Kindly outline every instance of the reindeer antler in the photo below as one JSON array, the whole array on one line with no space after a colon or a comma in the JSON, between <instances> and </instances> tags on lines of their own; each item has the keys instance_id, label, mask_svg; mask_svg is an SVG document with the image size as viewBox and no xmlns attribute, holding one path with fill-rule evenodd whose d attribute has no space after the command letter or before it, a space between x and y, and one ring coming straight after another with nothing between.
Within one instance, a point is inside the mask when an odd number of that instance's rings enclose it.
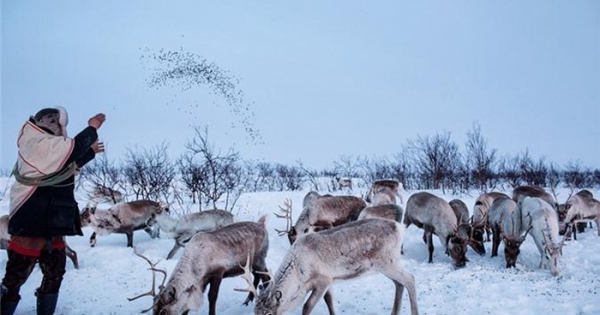
<instances>
[{"instance_id":1,"label":"reindeer antler","mask_svg":"<svg viewBox=\"0 0 600 315\"><path fill-rule=\"evenodd\" d=\"M128 301L132 301L144 296L149 296L156 297L155 283L156 285L156 271L164 275L162 282L159 286L159 293L164 287L164 285L167 275L166 271L161 269L157 269L156 266L160 261L160 260L154 263L149 260L149 259L138 252L136 247L133 247L134 253L145 260L150 264L150 268L148 269L152 271L152 287L149 291L128 299ZM145 313L151 310L154 306L154 303L151 307L145 310L141 311L141 313Z\"/></svg>"},{"instance_id":2,"label":"reindeer antler","mask_svg":"<svg viewBox=\"0 0 600 315\"><path fill-rule=\"evenodd\" d=\"M250 263L250 254L248 254L246 264L245 266L239 266L244 270L244 274L241 276L249 285L247 289L234 288L235 291L242 292L248 292L254 294L254 296L258 296L258 293L255 288L251 278Z\"/></svg>"},{"instance_id":3,"label":"reindeer antler","mask_svg":"<svg viewBox=\"0 0 600 315\"><path fill-rule=\"evenodd\" d=\"M284 201L284 207L280 206L278 206L282 214L276 213L273 214L278 218L282 218L286 220L286 229L284 230L275 229L275 230L278 234L280 236L287 234L290 230L292 226L292 202L289 198Z\"/></svg>"}]
</instances>

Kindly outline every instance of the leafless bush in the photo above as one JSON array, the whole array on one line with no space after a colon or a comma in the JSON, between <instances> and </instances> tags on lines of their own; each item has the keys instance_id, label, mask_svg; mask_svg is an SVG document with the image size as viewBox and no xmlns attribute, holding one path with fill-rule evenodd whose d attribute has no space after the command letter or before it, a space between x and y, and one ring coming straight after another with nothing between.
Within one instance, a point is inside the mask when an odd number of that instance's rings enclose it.
<instances>
[{"instance_id":1,"label":"leafless bush","mask_svg":"<svg viewBox=\"0 0 600 315\"><path fill-rule=\"evenodd\" d=\"M171 162L167 153L168 149L168 145L164 143L150 150L144 149L138 150L128 149L123 168L125 191L130 190L137 200L141 199L160 200L169 202L172 197L172 193L170 189L176 176L176 171L175 164Z\"/></svg>"},{"instance_id":2,"label":"leafless bush","mask_svg":"<svg viewBox=\"0 0 600 315\"><path fill-rule=\"evenodd\" d=\"M339 161L334 161L334 170L336 173L335 175L342 177L347 177L351 178L360 176L359 171L361 162L359 157L341 155Z\"/></svg>"},{"instance_id":3,"label":"leafless bush","mask_svg":"<svg viewBox=\"0 0 600 315\"><path fill-rule=\"evenodd\" d=\"M520 162L521 176L524 181L529 185L534 185L544 187L546 186L546 178L548 170L544 157L540 158L537 162L532 159L529 154L528 149L521 155Z\"/></svg>"},{"instance_id":4,"label":"leafless bush","mask_svg":"<svg viewBox=\"0 0 600 315\"><path fill-rule=\"evenodd\" d=\"M123 190L125 188L123 184L125 180L124 178L122 169L113 162L109 160L106 154L103 154L96 157L93 161L82 168L79 179L79 182L85 182L92 185L92 187L105 187L115 191ZM113 199L113 201L117 201Z\"/></svg>"},{"instance_id":5,"label":"leafless bush","mask_svg":"<svg viewBox=\"0 0 600 315\"><path fill-rule=\"evenodd\" d=\"M502 181L510 185L511 188L514 188L522 184L521 176L520 161L520 156L512 156L508 155L500 159L499 165L499 175Z\"/></svg>"},{"instance_id":6,"label":"leafless bush","mask_svg":"<svg viewBox=\"0 0 600 315\"><path fill-rule=\"evenodd\" d=\"M240 165L239 153L230 148L227 153L223 154L211 144L209 140L207 127L201 128L196 126L195 131L195 137L185 145L188 151L188 156L183 162L194 175L188 173L189 178L185 179L189 182L188 188L193 189L197 189L199 194L199 205L212 205L213 208L217 208L216 203L224 196L225 207L233 206L235 202L244 189L246 184L242 165ZM204 197L204 201L200 200ZM232 205L229 201L233 201Z\"/></svg>"},{"instance_id":7,"label":"leafless bush","mask_svg":"<svg viewBox=\"0 0 600 315\"><path fill-rule=\"evenodd\" d=\"M295 166L289 166L282 164L277 164L275 167L275 172L277 176L277 188L281 191L288 190L293 191L300 190L304 181L304 177L302 172L299 167Z\"/></svg>"},{"instance_id":8,"label":"leafless bush","mask_svg":"<svg viewBox=\"0 0 600 315\"><path fill-rule=\"evenodd\" d=\"M194 162L194 155L189 153L185 153L177 160L178 167L180 172L181 180L190 193L192 200L192 204L200 203L197 199L201 198L198 195L201 189L202 179L206 177L205 170L202 166Z\"/></svg>"},{"instance_id":9,"label":"leafless bush","mask_svg":"<svg viewBox=\"0 0 600 315\"><path fill-rule=\"evenodd\" d=\"M298 167L301 171L303 174L303 176L308 183L310 183L311 189L310 187L311 190L320 191L321 189L321 184L319 180L319 173L315 170L305 167L301 161L298 161Z\"/></svg>"},{"instance_id":10,"label":"leafless bush","mask_svg":"<svg viewBox=\"0 0 600 315\"><path fill-rule=\"evenodd\" d=\"M546 179L547 185L548 188L554 197L558 200L557 196L559 195L556 191L561 181L561 172L559 168L553 163L552 162L549 166Z\"/></svg>"},{"instance_id":11,"label":"leafless bush","mask_svg":"<svg viewBox=\"0 0 600 315\"><path fill-rule=\"evenodd\" d=\"M488 151L487 142L481 132L480 124L474 123L472 129L467 132L465 171L470 171L470 174L475 185L479 191L487 191L494 176L493 167L497 160L496 155L496 150L494 149Z\"/></svg>"},{"instance_id":12,"label":"leafless bush","mask_svg":"<svg viewBox=\"0 0 600 315\"><path fill-rule=\"evenodd\" d=\"M442 134L437 134L433 136L420 136L415 140L409 140L408 144L408 148L414 160L415 169L420 181L426 186L421 188L427 189L444 189L444 185L448 183L445 179L452 178L453 172L453 167L455 167L460 158L457 144L451 141L449 131Z\"/></svg>"},{"instance_id":13,"label":"leafless bush","mask_svg":"<svg viewBox=\"0 0 600 315\"><path fill-rule=\"evenodd\" d=\"M563 174L563 179L566 185L566 186L580 189L584 187L585 181L585 176L583 168L580 161L571 161L566 164L564 173Z\"/></svg>"},{"instance_id":14,"label":"leafless bush","mask_svg":"<svg viewBox=\"0 0 600 315\"><path fill-rule=\"evenodd\" d=\"M391 163L384 158L380 158L376 157L370 158L364 157L360 162L359 166L362 170L363 178L366 182L371 183L375 181L380 179L384 179L393 178L394 173L392 168Z\"/></svg>"}]
</instances>

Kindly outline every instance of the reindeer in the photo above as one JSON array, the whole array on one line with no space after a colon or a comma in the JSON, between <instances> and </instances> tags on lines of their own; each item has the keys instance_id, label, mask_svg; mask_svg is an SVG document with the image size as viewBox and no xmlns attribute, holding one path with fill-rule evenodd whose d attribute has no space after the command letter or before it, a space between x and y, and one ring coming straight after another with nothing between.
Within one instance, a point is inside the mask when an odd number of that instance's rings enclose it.
<instances>
[{"instance_id":1,"label":"reindeer","mask_svg":"<svg viewBox=\"0 0 600 315\"><path fill-rule=\"evenodd\" d=\"M539 268L548 268L553 276L557 276L560 272L560 257L565 240L558 242L558 219L555 211L552 206L542 199L538 197L525 197L519 205L521 210L522 224L521 231L531 230L530 234L533 238L541 257Z\"/></svg>"},{"instance_id":2,"label":"reindeer","mask_svg":"<svg viewBox=\"0 0 600 315\"><path fill-rule=\"evenodd\" d=\"M0 249L7 250L10 239L10 235L8 232L9 215L4 215L0 217ZM79 269L78 257L76 252L66 244L65 240L65 246L66 255L69 257L73 264L75 269Z\"/></svg>"},{"instance_id":3,"label":"reindeer","mask_svg":"<svg viewBox=\"0 0 600 315\"><path fill-rule=\"evenodd\" d=\"M349 188L349 190L352 190L352 179L350 178L342 178L338 176L335 176L335 182L337 185L337 189L340 190L343 188Z\"/></svg>"},{"instance_id":4,"label":"reindeer","mask_svg":"<svg viewBox=\"0 0 600 315\"><path fill-rule=\"evenodd\" d=\"M517 258L520 253L520 246L525 239L527 234L521 235L522 231L522 221L521 212L517 203L507 196L502 196L495 199L489 210L488 219L488 223L493 232L492 247L491 257L498 257L498 249L501 238L504 243L504 255L506 263L506 268L516 267Z\"/></svg>"},{"instance_id":5,"label":"reindeer","mask_svg":"<svg viewBox=\"0 0 600 315\"><path fill-rule=\"evenodd\" d=\"M305 300L306 295L310 294L303 307L302 315L309 315L319 299L324 296L330 315L335 315L332 297L329 288L334 281L359 277L370 271L375 271L384 275L394 282L395 286L394 300L391 315L399 314L404 287L407 287L412 315L418 314L415 283L414 276L405 270L400 262L400 252L403 236L402 226L395 221L378 219L365 219L335 227L319 233L313 233L298 239L292 246L286 255L271 283L259 293L254 310L255 315L280 315L294 309Z\"/></svg>"},{"instance_id":6,"label":"reindeer","mask_svg":"<svg viewBox=\"0 0 600 315\"><path fill-rule=\"evenodd\" d=\"M557 211L558 212L559 226L559 235L563 235L567 232L567 228L568 224L566 224L565 219L569 207L566 202L563 204L559 204ZM576 228L572 230L575 241L577 233L583 233L588 224L587 222L578 222L574 224ZM593 193L588 190L584 189L576 193L585 200L593 200ZM568 231L567 239L570 239L570 235L571 231ZM572 190L571 193L567 199L568 201L572 194ZM590 220L589 224L591 229L592 225Z\"/></svg>"},{"instance_id":7,"label":"reindeer","mask_svg":"<svg viewBox=\"0 0 600 315\"><path fill-rule=\"evenodd\" d=\"M258 222L238 222L210 232L200 232L194 235L188 243L168 282L154 298L153 311L155 315L187 314L191 310L200 308L204 291L210 285L208 294L209 306L209 315L216 315L216 303L222 278L238 276L244 273L244 267L250 266L254 275L254 288L258 285L260 281L265 282L269 280L268 272L265 261L269 245L268 234L265 228L266 216L262 216ZM244 302L245 306L254 299L255 294L250 292Z\"/></svg>"},{"instance_id":8,"label":"reindeer","mask_svg":"<svg viewBox=\"0 0 600 315\"><path fill-rule=\"evenodd\" d=\"M175 244L167 256L167 259L171 259L181 247L190 240L191 237L198 232L204 231L205 232L212 231L230 224L234 223L234 218L232 214L226 210L214 209L200 212L186 214L177 219L170 217L167 212L163 212L153 215L149 222L149 225L157 224L162 231L172 234L175 240Z\"/></svg>"},{"instance_id":9,"label":"reindeer","mask_svg":"<svg viewBox=\"0 0 600 315\"><path fill-rule=\"evenodd\" d=\"M90 246L94 247L96 243L96 234L105 235L112 233L117 233L126 234L127 238L127 247L133 247L133 232L138 230L143 229L154 238L159 234L148 224L153 216L169 209L156 202L148 200L140 200L135 201L119 203L105 210L100 209L96 209L96 204L90 203L85 207L81 213L81 221L82 227L90 226L95 230L90 238Z\"/></svg>"},{"instance_id":10,"label":"reindeer","mask_svg":"<svg viewBox=\"0 0 600 315\"><path fill-rule=\"evenodd\" d=\"M372 198L376 195L381 192L385 192L394 203L396 203L396 196L401 201L398 203L403 204L402 197L400 193L403 189L403 185L399 181L391 179L383 179L381 180L376 180L371 186L365 197L365 201L369 203L373 203Z\"/></svg>"},{"instance_id":11,"label":"reindeer","mask_svg":"<svg viewBox=\"0 0 600 315\"><path fill-rule=\"evenodd\" d=\"M428 262L432 264L432 257L434 249L432 238L433 234L437 235L446 253L450 255L454 262L455 267L459 268L465 266L468 260L465 256L469 239L469 230L466 225L458 225L456 217L450 205L443 199L428 192L419 192L410 196L407 202L406 211L403 222L407 228L412 224L424 230L423 240L427 244L429 252L429 258Z\"/></svg>"},{"instance_id":12,"label":"reindeer","mask_svg":"<svg viewBox=\"0 0 600 315\"><path fill-rule=\"evenodd\" d=\"M454 199L448 202L453 211L457 219L457 224L463 227L468 230L469 239L468 244L476 253L480 255L484 255L486 251L484 245L482 241L478 241L473 238L473 229L469 222L469 212L468 207L462 200L458 199Z\"/></svg>"},{"instance_id":13,"label":"reindeer","mask_svg":"<svg viewBox=\"0 0 600 315\"><path fill-rule=\"evenodd\" d=\"M305 197L303 201L303 210L297 219L293 227L291 227L288 233L288 238L291 245L298 238L306 234L323 230L349 222L357 220L360 211L366 207L365 201L358 197L348 195L338 196L322 196L314 191L310 191Z\"/></svg>"},{"instance_id":14,"label":"reindeer","mask_svg":"<svg viewBox=\"0 0 600 315\"><path fill-rule=\"evenodd\" d=\"M512 199L518 204L523 198L528 196L531 197L538 197L542 199L552 206L555 210L559 207L554 196L547 192L541 187L537 186L518 186L513 189L512 194Z\"/></svg>"},{"instance_id":15,"label":"reindeer","mask_svg":"<svg viewBox=\"0 0 600 315\"><path fill-rule=\"evenodd\" d=\"M593 221L595 222L598 229L598 236L600 236L600 202L594 198L588 190L583 192L570 196L566 202L565 206L566 212L564 220L566 228L565 236L568 237L572 231L574 234L574 239L576 240L575 228L574 230L572 225L579 223L585 223Z\"/></svg>"},{"instance_id":16,"label":"reindeer","mask_svg":"<svg viewBox=\"0 0 600 315\"><path fill-rule=\"evenodd\" d=\"M482 193L476 200L473 209L472 225L473 231L473 239L477 242L483 243L484 239L483 237L484 231L487 236L486 241L490 241L491 228L488 225L488 214L489 208L495 199L499 197L504 196L508 197L506 194L498 192Z\"/></svg>"},{"instance_id":17,"label":"reindeer","mask_svg":"<svg viewBox=\"0 0 600 315\"><path fill-rule=\"evenodd\" d=\"M373 194L370 200L370 204L359 213L358 220L369 218L380 218L389 219L401 223L402 215L404 211L402 207L396 204L395 199L395 195L389 187L380 187L377 193Z\"/></svg>"}]
</instances>

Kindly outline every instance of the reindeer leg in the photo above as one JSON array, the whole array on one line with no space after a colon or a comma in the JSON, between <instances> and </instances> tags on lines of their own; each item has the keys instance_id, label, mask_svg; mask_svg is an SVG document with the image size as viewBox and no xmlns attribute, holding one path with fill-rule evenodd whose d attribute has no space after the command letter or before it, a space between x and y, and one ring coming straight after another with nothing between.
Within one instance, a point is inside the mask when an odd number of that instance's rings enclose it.
<instances>
[{"instance_id":1,"label":"reindeer leg","mask_svg":"<svg viewBox=\"0 0 600 315\"><path fill-rule=\"evenodd\" d=\"M96 232L93 232L90 238L90 246L93 247L96 245Z\"/></svg>"},{"instance_id":2,"label":"reindeer leg","mask_svg":"<svg viewBox=\"0 0 600 315\"><path fill-rule=\"evenodd\" d=\"M216 315L216 300L217 302L219 288L222 280L223 274L222 270L221 272L217 272L214 276L211 277L210 282L210 288L208 293L209 307L209 315Z\"/></svg>"},{"instance_id":3,"label":"reindeer leg","mask_svg":"<svg viewBox=\"0 0 600 315\"><path fill-rule=\"evenodd\" d=\"M399 314L400 309L401 305L401 301L404 287L407 289L411 308L411 315L418 315L418 308L417 303L415 283L415 279L413 275L407 272L404 268L397 263L395 269L389 268L384 269L386 270L378 270L387 277L393 280L396 287L395 299L391 315L395 315Z\"/></svg>"},{"instance_id":4,"label":"reindeer leg","mask_svg":"<svg viewBox=\"0 0 600 315\"><path fill-rule=\"evenodd\" d=\"M70 258L74 265L74 267L75 269L79 269L79 266L77 254L74 250L67 245L66 246L65 251L67 256Z\"/></svg>"},{"instance_id":5,"label":"reindeer leg","mask_svg":"<svg viewBox=\"0 0 600 315\"><path fill-rule=\"evenodd\" d=\"M168 260L172 258L174 256L181 246L176 242L173 247L168 254L166 259Z\"/></svg>"},{"instance_id":6,"label":"reindeer leg","mask_svg":"<svg viewBox=\"0 0 600 315\"><path fill-rule=\"evenodd\" d=\"M328 290L324 295L324 299L328 309L330 315L334 315L335 313L333 306L333 298L330 290Z\"/></svg>"},{"instance_id":7,"label":"reindeer leg","mask_svg":"<svg viewBox=\"0 0 600 315\"><path fill-rule=\"evenodd\" d=\"M500 233L499 229L495 228L493 228L492 231L493 232L492 237L492 246L491 257L494 257L498 256L498 251L500 240Z\"/></svg>"},{"instance_id":8,"label":"reindeer leg","mask_svg":"<svg viewBox=\"0 0 600 315\"><path fill-rule=\"evenodd\" d=\"M310 296L307 300L303 307L302 315L309 315L314 308L318 300L320 300L325 294L328 290L330 282L325 279L322 276L321 279L316 279L313 289ZM331 306L330 310L330 315L335 315L333 311L333 306Z\"/></svg>"},{"instance_id":9,"label":"reindeer leg","mask_svg":"<svg viewBox=\"0 0 600 315\"><path fill-rule=\"evenodd\" d=\"M426 241L428 248L429 254L428 259L429 257L428 263L432 263L432 258L434 250L434 246L433 244L432 237L433 233L429 232L426 232Z\"/></svg>"},{"instance_id":10,"label":"reindeer leg","mask_svg":"<svg viewBox=\"0 0 600 315\"><path fill-rule=\"evenodd\" d=\"M398 315L400 310L402 297L404 286L398 282L394 280L395 288L395 295L391 315Z\"/></svg>"},{"instance_id":11,"label":"reindeer leg","mask_svg":"<svg viewBox=\"0 0 600 315\"><path fill-rule=\"evenodd\" d=\"M125 233L127 237L127 247L133 247L132 242L133 244L133 231L130 231Z\"/></svg>"}]
</instances>

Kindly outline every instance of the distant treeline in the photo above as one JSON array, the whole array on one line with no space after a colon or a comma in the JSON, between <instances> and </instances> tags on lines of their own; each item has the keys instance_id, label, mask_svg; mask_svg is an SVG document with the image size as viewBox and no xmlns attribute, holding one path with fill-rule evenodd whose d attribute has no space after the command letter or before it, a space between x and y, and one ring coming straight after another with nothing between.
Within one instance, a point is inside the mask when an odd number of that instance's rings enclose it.
<instances>
[{"instance_id":1,"label":"distant treeline","mask_svg":"<svg viewBox=\"0 0 600 315\"><path fill-rule=\"evenodd\" d=\"M395 179L402 182L405 190L419 190L438 189L452 193L466 193L473 190L482 192L501 189L510 189L519 185L536 185L545 187L552 191L560 187L570 187L576 189L600 187L600 169L592 169L575 162L559 166L543 158L535 159L526 151L513 155L499 156L496 150L488 148L478 125L474 125L467 138L465 149L461 151L448 132L407 141L392 158L351 156L342 156L329 167L319 170L306 167L299 161L292 165L262 161L244 160L235 149L220 151L209 141L207 128L195 128L195 137L187 143L185 152L180 157L170 158L168 143L163 143L151 149L129 149L121 160L108 160L104 154L84 167L80 175L81 182L121 191L130 199L150 198L183 205L190 197L199 209L218 206L231 210L241 194L245 192L272 191L291 191L305 189L312 189L320 191L334 191L338 189L335 177L350 177L355 181L354 189L361 189L378 179Z\"/></svg>"}]
</instances>

